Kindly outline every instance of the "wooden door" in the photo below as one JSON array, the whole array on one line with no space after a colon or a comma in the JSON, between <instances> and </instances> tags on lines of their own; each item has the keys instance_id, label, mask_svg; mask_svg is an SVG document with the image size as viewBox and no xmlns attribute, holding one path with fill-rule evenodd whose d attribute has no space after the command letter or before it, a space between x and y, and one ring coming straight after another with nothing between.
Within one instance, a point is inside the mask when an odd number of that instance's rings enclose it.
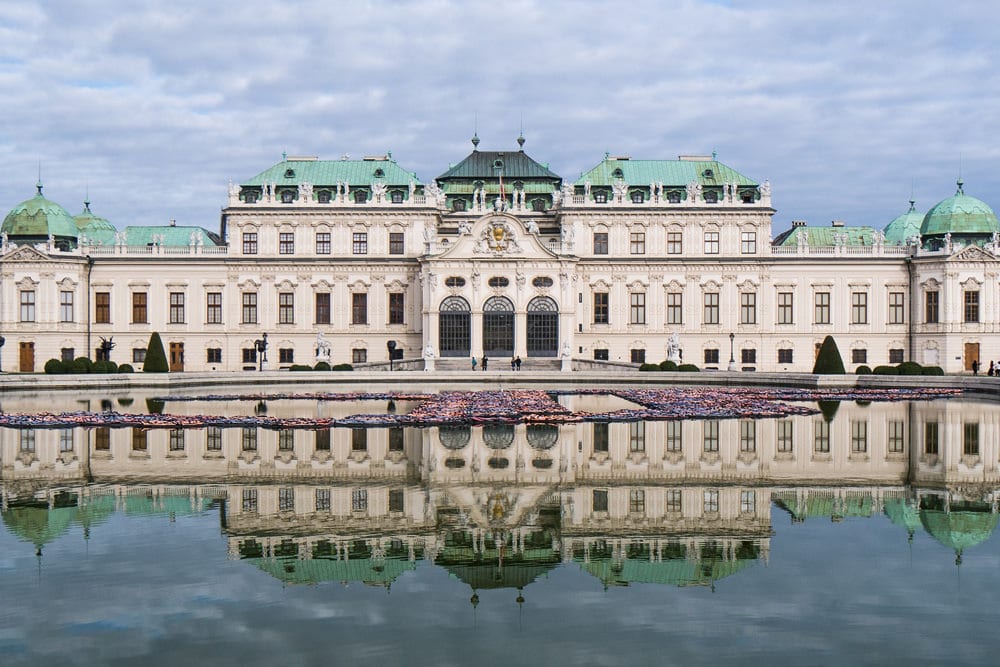
<instances>
[{"instance_id":1,"label":"wooden door","mask_svg":"<svg viewBox=\"0 0 1000 667\"><path fill-rule=\"evenodd\" d=\"M19 345L19 372L34 372L35 356L34 342L21 342Z\"/></svg>"},{"instance_id":2,"label":"wooden door","mask_svg":"<svg viewBox=\"0 0 1000 667\"><path fill-rule=\"evenodd\" d=\"M964 350L964 367L966 371L972 371L974 361L979 365L980 351L980 347L979 343L965 343Z\"/></svg>"},{"instance_id":3,"label":"wooden door","mask_svg":"<svg viewBox=\"0 0 1000 667\"><path fill-rule=\"evenodd\" d=\"M180 372L184 370L184 344L177 342L169 342L169 352L170 356L169 361L169 372Z\"/></svg>"}]
</instances>

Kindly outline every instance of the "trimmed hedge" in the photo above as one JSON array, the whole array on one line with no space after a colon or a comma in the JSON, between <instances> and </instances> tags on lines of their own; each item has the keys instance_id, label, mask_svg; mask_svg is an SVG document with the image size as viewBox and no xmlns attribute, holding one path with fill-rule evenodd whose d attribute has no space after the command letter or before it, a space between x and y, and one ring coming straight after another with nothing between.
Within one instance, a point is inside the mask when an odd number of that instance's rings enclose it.
<instances>
[{"instance_id":1,"label":"trimmed hedge","mask_svg":"<svg viewBox=\"0 0 1000 667\"><path fill-rule=\"evenodd\" d=\"M52 358L47 361L44 366L44 372L47 374L65 374L69 372L65 363L59 359Z\"/></svg>"},{"instance_id":2,"label":"trimmed hedge","mask_svg":"<svg viewBox=\"0 0 1000 667\"><path fill-rule=\"evenodd\" d=\"M682 372L700 372L700 369L696 365L692 364L682 364L677 367L677 371Z\"/></svg>"},{"instance_id":3,"label":"trimmed hedge","mask_svg":"<svg viewBox=\"0 0 1000 667\"><path fill-rule=\"evenodd\" d=\"M856 368L855 373L857 375L868 375L872 373L872 369L866 365L861 365Z\"/></svg>"},{"instance_id":4,"label":"trimmed hedge","mask_svg":"<svg viewBox=\"0 0 1000 667\"><path fill-rule=\"evenodd\" d=\"M308 371L312 371L314 369L308 365L300 364L294 364L289 367L289 371L296 372Z\"/></svg>"},{"instance_id":5,"label":"trimmed hedge","mask_svg":"<svg viewBox=\"0 0 1000 667\"><path fill-rule=\"evenodd\" d=\"M331 371L331 366L328 362L324 361L320 361L315 364L313 369L317 371Z\"/></svg>"},{"instance_id":6,"label":"trimmed hedge","mask_svg":"<svg viewBox=\"0 0 1000 667\"><path fill-rule=\"evenodd\" d=\"M846 373L842 358L836 343L833 337L829 335L824 338L822 343L813 368L813 374L835 374L842 375Z\"/></svg>"},{"instance_id":7,"label":"trimmed hedge","mask_svg":"<svg viewBox=\"0 0 1000 667\"><path fill-rule=\"evenodd\" d=\"M659 364L651 363L644 363L640 365L638 370L643 372L660 371L660 367Z\"/></svg>"},{"instance_id":8,"label":"trimmed hedge","mask_svg":"<svg viewBox=\"0 0 1000 667\"><path fill-rule=\"evenodd\" d=\"M165 373L169 372L169 368L161 338L158 332L153 331L150 337L143 367L143 372L159 373Z\"/></svg>"},{"instance_id":9,"label":"trimmed hedge","mask_svg":"<svg viewBox=\"0 0 1000 667\"><path fill-rule=\"evenodd\" d=\"M670 360L665 360L659 363L659 370L664 371L676 371L678 367L676 363Z\"/></svg>"},{"instance_id":10,"label":"trimmed hedge","mask_svg":"<svg viewBox=\"0 0 1000 667\"><path fill-rule=\"evenodd\" d=\"M353 366L348 363L344 363L340 364L333 365L331 369L333 371L353 371Z\"/></svg>"},{"instance_id":11,"label":"trimmed hedge","mask_svg":"<svg viewBox=\"0 0 1000 667\"><path fill-rule=\"evenodd\" d=\"M893 366L882 365L876 366L873 370L873 374L878 375L899 375L898 367Z\"/></svg>"},{"instance_id":12,"label":"trimmed hedge","mask_svg":"<svg viewBox=\"0 0 1000 667\"><path fill-rule=\"evenodd\" d=\"M78 357L69 363L70 370L67 372L74 373L85 374L93 371L93 363L88 357Z\"/></svg>"},{"instance_id":13,"label":"trimmed hedge","mask_svg":"<svg viewBox=\"0 0 1000 667\"><path fill-rule=\"evenodd\" d=\"M922 375L923 368L919 363L912 361L906 361L897 365L898 375Z\"/></svg>"},{"instance_id":14,"label":"trimmed hedge","mask_svg":"<svg viewBox=\"0 0 1000 667\"><path fill-rule=\"evenodd\" d=\"M134 373L134 367L130 364L126 363L122 364L118 367L118 372L125 374Z\"/></svg>"},{"instance_id":15,"label":"trimmed hedge","mask_svg":"<svg viewBox=\"0 0 1000 667\"><path fill-rule=\"evenodd\" d=\"M945 375L945 374L942 368L938 366L926 366L922 368L922 375L929 376L941 376Z\"/></svg>"}]
</instances>

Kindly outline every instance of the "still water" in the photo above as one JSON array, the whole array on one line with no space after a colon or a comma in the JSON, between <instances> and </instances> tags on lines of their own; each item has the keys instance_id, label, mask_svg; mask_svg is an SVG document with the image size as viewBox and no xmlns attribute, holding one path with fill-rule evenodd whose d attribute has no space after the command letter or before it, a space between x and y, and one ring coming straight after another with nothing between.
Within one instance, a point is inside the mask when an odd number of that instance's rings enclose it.
<instances>
[{"instance_id":1,"label":"still water","mask_svg":"<svg viewBox=\"0 0 1000 667\"><path fill-rule=\"evenodd\" d=\"M745 664L996 664L1000 640L996 599L1000 586L1000 546L995 536L1000 485L1000 405L956 399L944 401L826 405L820 414L779 419L381 429L273 430L250 428L177 429L0 429L2 516L0 552L0 664L107 664L388 664L717 664L725 659ZM341 415L411 407L290 401L167 402L165 412L177 414L280 414ZM75 399L57 395L3 401L6 411L82 409ZM118 397L115 410L144 412L144 397Z\"/></svg>"}]
</instances>

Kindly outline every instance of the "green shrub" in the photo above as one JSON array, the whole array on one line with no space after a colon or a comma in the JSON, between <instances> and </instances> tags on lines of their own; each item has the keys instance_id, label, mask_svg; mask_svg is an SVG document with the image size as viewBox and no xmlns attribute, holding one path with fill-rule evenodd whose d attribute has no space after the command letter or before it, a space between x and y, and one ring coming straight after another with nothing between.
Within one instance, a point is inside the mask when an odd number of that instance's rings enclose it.
<instances>
[{"instance_id":1,"label":"green shrub","mask_svg":"<svg viewBox=\"0 0 1000 667\"><path fill-rule=\"evenodd\" d=\"M840 400L823 400L816 403L821 412L825 421L829 423L832 422L839 408L840 404Z\"/></svg>"},{"instance_id":2,"label":"green shrub","mask_svg":"<svg viewBox=\"0 0 1000 667\"><path fill-rule=\"evenodd\" d=\"M300 364L292 364L288 369L293 372L311 371L314 369L308 365Z\"/></svg>"},{"instance_id":3,"label":"green shrub","mask_svg":"<svg viewBox=\"0 0 1000 667\"><path fill-rule=\"evenodd\" d=\"M160 335L154 331L150 337L143 366L143 372L160 373L165 373L169 372L169 368L166 356Z\"/></svg>"},{"instance_id":4,"label":"green shrub","mask_svg":"<svg viewBox=\"0 0 1000 667\"><path fill-rule=\"evenodd\" d=\"M314 365L314 370L319 371L330 371L331 367L329 363L325 361L319 361Z\"/></svg>"},{"instance_id":5,"label":"green shrub","mask_svg":"<svg viewBox=\"0 0 1000 667\"><path fill-rule=\"evenodd\" d=\"M642 363L639 367L639 371L645 372L656 371L660 370L659 364L649 363Z\"/></svg>"},{"instance_id":6,"label":"green shrub","mask_svg":"<svg viewBox=\"0 0 1000 667\"><path fill-rule=\"evenodd\" d=\"M66 365L62 360L53 358L45 362L44 371L47 374L64 374L68 372Z\"/></svg>"},{"instance_id":7,"label":"green shrub","mask_svg":"<svg viewBox=\"0 0 1000 667\"><path fill-rule=\"evenodd\" d=\"M121 364L118 368L118 373L134 373L134 369L132 365L127 363Z\"/></svg>"},{"instance_id":8,"label":"green shrub","mask_svg":"<svg viewBox=\"0 0 1000 667\"><path fill-rule=\"evenodd\" d=\"M159 399L153 398L147 398L146 400L147 412L150 414L162 414L165 407L165 401Z\"/></svg>"},{"instance_id":9,"label":"green shrub","mask_svg":"<svg viewBox=\"0 0 1000 667\"><path fill-rule=\"evenodd\" d=\"M912 361L906 361L897 365L897 370L899 375L922 375L923 368L919 363Z\"/></svg>"},{"instance_id":10,"label":"green shrub","mask_svg":"<svg viewBox=\"0 0 1000 667\"><path fill-rule=\"evenodd\" d=\"M842 358L836 343L833 337L829 335L824 338L814 365L813 374L836 374L841 375L846 373Z\"/></svg>"},{"instance_id":11,"label":"green shrub","mask_svg":"<svg viewBox=\"0 0 1000 667\"><path fill-rule=\"evenodd\" d=\"M873 374L878 375L898 375L899 373L898 369L894 366L881 365L877 366L873 370Z\"/></svg>"},{"instance_id":12,"label":"green shrub","mask_svg":"<svg viewBox=\"0 0 1000 667\"><path fill-rule=\"evenodd\" d=\"M88 373L92 372L93 367L93 363L88 357L79 357L70 362L70 372L80 374Z\"/></svg>"},{"instance_id":13,"label":"green shrub","mask_svg":"<svg viewBox=\"0 0 1000 667\"><path fill-rule=\"evenodd\" d=\"M922 369L922 375L929 376L941 376L945 375L945 374L942 368L938 366L923 366Z\"/></svg>"},{"instance_id":14,"label":"green shrub","mask_svg":"<svg viewBox=\"0 0 1000 667\"><path fill-rule=\"evenodd\" d=\"M92 373L102 373L106 374L115 373L118 371L118 365L112 361L108 360L104 361L95 362L92 369Z\"/></svg>"},{"instance_id":15,"label":"green shrub","mask_svg":"<svg viewBox=\"0 0 1000 667\"><path fill-rule=\"evenodd\" d=\"M866 365L861 365L856 368L855 373L857 375L867 375L872 373L872 369Z\"/></svg>"},{"instance_id":16,"label":"green shrub","mask_svg":"<svg viewBox=\"0 0 1000 667\"><path fill-rule=\"evenodd\" d=\"M665 360L659 363L659 369L662 371L676 371L678 367L676 363L669 360Z\"/></svg>"},{"instance_id":17,"label":"green shrub","mask_svg":"<svg viewBox=\"0 0 1000 667\"><path fill-rule=\"evenodd\" d=\"M682 372L700 372L700 369L696 365L692 364L682 364L677 367L677 371Z\"/></svg>"},{"instance_id":18,"label":"green shrub","mask_svg":"<svg viewBox=\"0 0 1000 667\"><path fill-rule=\"evenodd\" d=\"M332 366L331 371L353 371L353 366L348 363L335 364L337 365Z\"/></svg>"}]
</instances>

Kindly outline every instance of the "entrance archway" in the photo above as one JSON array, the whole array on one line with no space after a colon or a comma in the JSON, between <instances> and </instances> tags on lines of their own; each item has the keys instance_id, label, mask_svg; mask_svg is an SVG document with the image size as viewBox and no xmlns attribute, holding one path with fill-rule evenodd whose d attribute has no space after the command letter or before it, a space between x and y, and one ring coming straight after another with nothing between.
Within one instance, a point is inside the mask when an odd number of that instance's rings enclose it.
<instances>
[{"instance_id":1,"label":"entrance archway","mask_svg":"<svg viewBox=\"0 0 1000 667\"><path fill-rule=\"evenodd\" d=\"M559 317L558 306L554 300L548 297L536 297L530 301L527 307L527 322L526 333L527 353L529 357L556 357L558 353L559 327Z\"/></svg>"},{"instance_id":2,"label":"entrance archway","mask_svg":"<svg viewBox=\"0 0 1000 667\"><path fill-rule=\"evenodd\" d=\"M483 335L482 339L484 354L488 357L509 357L514 355L514 336L515 316L513 304L508 298L496 296L487 300L483 307Z\"/></svg>"},{"instance_id":3,"label":"entrance archway","mask_svg":"<svg viewBox=\"0 0 1000 667\"><path fill-rule=\"evenodd\" d=\"M471 308L466 300L457 296L452 296L443 300L439 309L439 349L442 357L468 357L471 353Z\"/></svg>"}]
</instances>

